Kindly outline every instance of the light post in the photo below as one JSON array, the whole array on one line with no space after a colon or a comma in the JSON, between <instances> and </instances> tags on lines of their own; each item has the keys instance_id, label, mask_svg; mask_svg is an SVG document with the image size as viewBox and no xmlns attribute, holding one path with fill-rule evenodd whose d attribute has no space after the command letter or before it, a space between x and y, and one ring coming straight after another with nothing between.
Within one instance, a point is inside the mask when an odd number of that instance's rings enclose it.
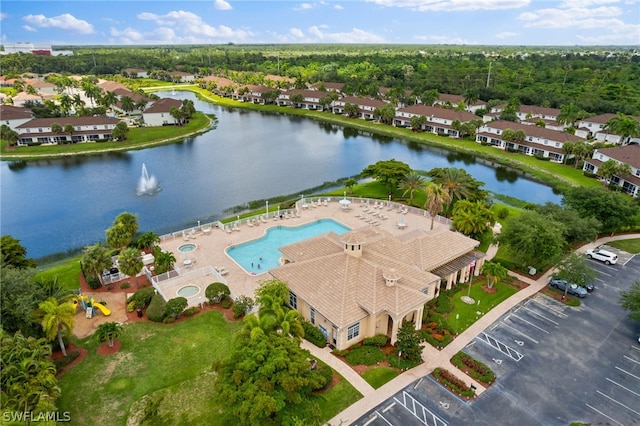
<instances>
[{"instance_id":1,"label":"light post","mask_svg":"<svg viewBox=\"0 0 640 426\"><path fill-rule=\"evenodd\" d=\"M266 218L270 217L269 216L269 202L267 199L266 204Z\"/></svg>"}]
</instances>

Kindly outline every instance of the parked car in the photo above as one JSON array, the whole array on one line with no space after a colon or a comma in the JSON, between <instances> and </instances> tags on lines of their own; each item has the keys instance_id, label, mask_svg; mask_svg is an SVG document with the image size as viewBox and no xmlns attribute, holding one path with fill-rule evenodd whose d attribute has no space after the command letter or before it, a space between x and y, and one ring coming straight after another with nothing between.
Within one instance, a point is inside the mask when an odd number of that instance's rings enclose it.
<instances>
[{"instance_id":1,"label":"parked car","mask_svg":"<svg viewBox=\"0 0 640 426\"><path fill-rule=\"evenodd\" d=\"M586 297L588 293L585 288L573 283L569 283L565 280L556 278L551 278L549 282L550 286L558 289L561 291L567 291L567 293L573 295L577 297L582 298Z\"/></svg>"},{"instance_id":2,"label":"parked car","mask_svg":"<svg viewBox=\"0 0 640 426\"><path fill-rule=\"evenodd\" d=\"M601 261L608 265L615 264L617 263L618 259L617 255L611 252L598 248L593 249L586 250L586 255L589 259L593 259Z\"/></svg>"}]
</instances>

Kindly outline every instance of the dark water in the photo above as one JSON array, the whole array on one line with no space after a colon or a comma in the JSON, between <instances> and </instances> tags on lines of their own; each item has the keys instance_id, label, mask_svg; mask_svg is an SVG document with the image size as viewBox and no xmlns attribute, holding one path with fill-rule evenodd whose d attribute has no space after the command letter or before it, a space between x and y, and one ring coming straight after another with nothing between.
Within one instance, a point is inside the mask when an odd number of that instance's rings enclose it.
<instances>
[{"instance_id":1,"label":"dark water","mask_svg":"<svg viewBox=\"0 0 640 426\"><path fill-rule=\"evenodd\" d=\"M138 214L141 232L151 230L161 234L223 217L225 210L251 200L264 199L284 194L295 194L328 181L357 174L369 164L394 158L420 170L452 166L464 168L491 191L536 203L559 202L561 198L548 187L523 178L503 168L494 169L469 156L402 142L392 138L358 134L353 130L298 117L224 108L199 101L190 92L178 92L175 96L167 92L159 95L193 99L198 110L216 114L219 121L217 129L176 144L126 153L60 160L30 162L22 166L5 162L0 165L0 232L18 238L27 249L29 257L39 257L103 241L105 231L119 213L126 211ZM143 163L160 184L162 191L153 196L136 196Z\"/></svg>"}]
</instances>

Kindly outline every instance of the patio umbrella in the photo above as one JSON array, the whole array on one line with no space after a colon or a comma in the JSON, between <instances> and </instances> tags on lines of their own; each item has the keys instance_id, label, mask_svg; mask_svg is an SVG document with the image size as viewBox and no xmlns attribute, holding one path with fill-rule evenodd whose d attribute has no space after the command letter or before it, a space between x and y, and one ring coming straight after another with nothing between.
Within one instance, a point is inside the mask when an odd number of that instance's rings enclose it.
<instances>
[{"instance_id":1,"label":"patio umbrella","mask_svg":"<svg viewBox=\"0 0 640 426\"><path fill-rule=\"evenodd\" d=\"M346 199L346 192L344 198L339 201L340 204L342 209L347 209L349 205L351 202L350 200Z\"/></svg>"}]
</instances>

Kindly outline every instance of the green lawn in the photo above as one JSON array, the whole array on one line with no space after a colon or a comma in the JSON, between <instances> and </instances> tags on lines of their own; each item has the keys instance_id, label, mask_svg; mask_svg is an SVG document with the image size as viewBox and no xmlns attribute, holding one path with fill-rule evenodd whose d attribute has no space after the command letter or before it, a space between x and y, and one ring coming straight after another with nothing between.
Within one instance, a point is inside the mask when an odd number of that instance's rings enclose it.
<instances>
[{"instance_id":1,"label":"green lawn","mask_svg":"<svg viewBox=\"0 0 640 426\"><path fill-rule=\"evenodd\" d=\"M486 284L486 280L482 279L475 281L471 286L470 296L477 302L473 306L462 301L460 297L468 295L468 285L454 295L452 301L454 308L448 315L447 322L454 332L461 333L474 323L484 314L517 292L517 289L509 285L498 282L495 286L498 290L492 294L486 292L482 289L482 285Z\"/></svg>"},{"instance_id":2,"label":"green lawn","mask_svg":"<svg viewBox=\"0 0 640 426\"><path fill-rule=\"evenodd\" d=\"M52 265L48 265L47 269L35 275L35 279L42 282L52 281L57 277L57 282L67 289L78 289L80 285L79 276L81 272L80 265L80 261L81 257L73 257L75 258L70 258L59 261Z\"/></svg>"},{"instance_id":3,"label":"green lawn","mask_svg":"<svg viewBox=\"0 0 640 426\"><path fill-rule=\"evenodd\" d=\"M388 367L378 367L365 371L361 376L375 389L379 388L399 375L399 372L395 369Z\"/></svg>"},{"instance_id":4,"label":"green lawn","mask_svg":"<svg viewBox=\"0 0 640 426\"><path fill-rule=\"evenodd\" d=\"M225 425L212 399L214 393L212 369L213 362L225 359L230 348L231 335L242 326L242 322L228 322L217 311L208 311L180 323L168 325L144 322L125 325L125 334L121 337L122 347L118 354L107 356L96 355L97 345L90 337L78 343L89 350L89 354L83 361L66 372L60 379L59 384L63 393L57 404L60 411L70 411L74 424L98 424L125 425L129 416L138 414L144 409L146 398L164 395L160 409L161 413L170 413L185 424ZM329 391L316 395L323 414L322 420L326 421L362 397L344 378Z\"/></svg>"},{"instance_id":5,"label":"green lawn","mask_svg":"<svg viewBox=\"0 0 640 426\"><path fill-rule=\"evenodd\" d=\"M632 254L640 254L640 239L629 239L627 240L621 240L613 241L606 244Z\"/></svg>"}]
</instances>

